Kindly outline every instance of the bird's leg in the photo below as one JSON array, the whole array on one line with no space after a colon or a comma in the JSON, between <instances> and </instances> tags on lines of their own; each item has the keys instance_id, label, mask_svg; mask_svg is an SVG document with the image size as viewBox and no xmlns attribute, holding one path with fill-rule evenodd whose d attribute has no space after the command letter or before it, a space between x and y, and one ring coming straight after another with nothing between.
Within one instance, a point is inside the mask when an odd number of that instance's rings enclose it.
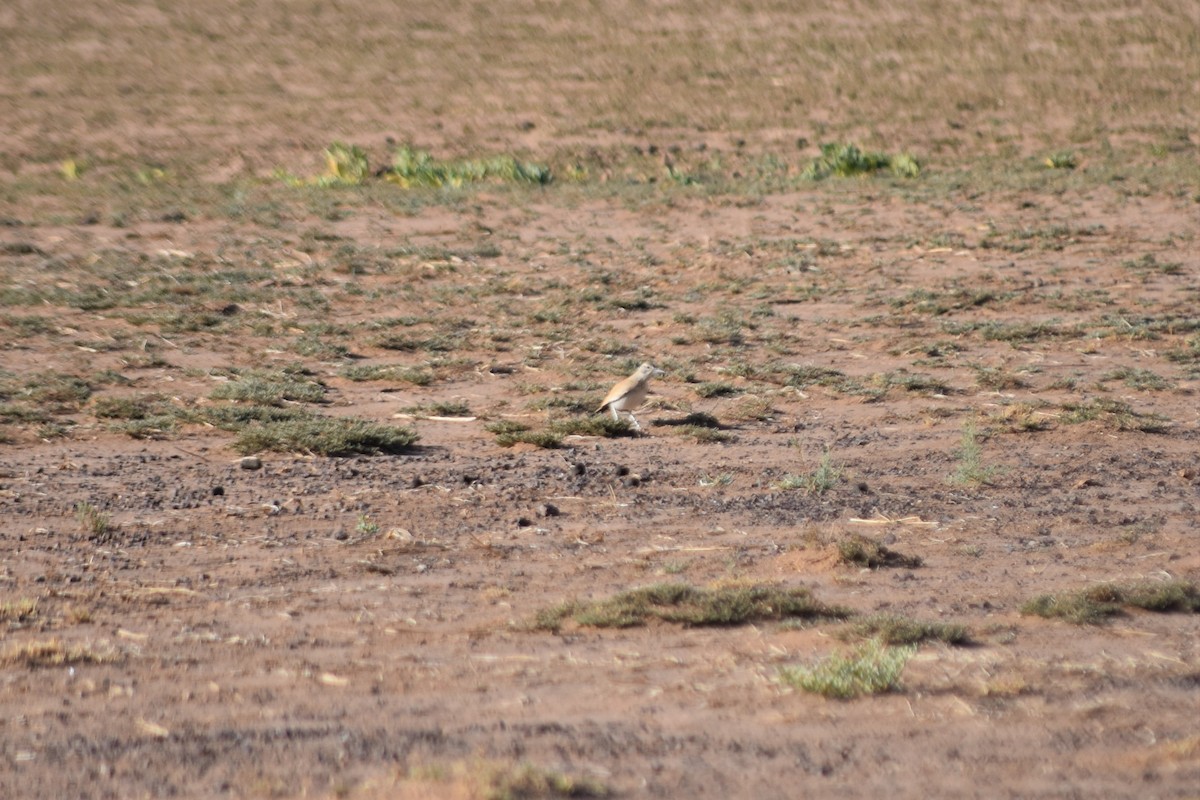
<instances>
[{"instance_id":1,"label":"bird's leg","mask_svg":"<svg viewBox=\"0 0 1200 800\"><path fill-rule=\"evenodd\" d=\"M615 422L621 420L617 411L614 407L610 405L609 408L610 411Z\"/></svg>"},{"instance_id":2,"label":"bird's leg","mask_svg":"<svg viewBox=\"0 0 1200 800\"><path fill-rule=\"evenodd\" d=\"M627 412L633 425L635 429L640 432L642 430L640 425L636 419L636 418L632 412Z\"/></svg>"}]
</instances>

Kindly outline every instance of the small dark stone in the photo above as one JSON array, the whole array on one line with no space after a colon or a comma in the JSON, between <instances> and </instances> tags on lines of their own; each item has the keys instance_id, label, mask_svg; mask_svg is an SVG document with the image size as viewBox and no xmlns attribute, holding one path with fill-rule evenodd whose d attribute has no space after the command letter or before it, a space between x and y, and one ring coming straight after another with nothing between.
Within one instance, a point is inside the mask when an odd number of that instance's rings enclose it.
<instances>
[{"instance_id":1,"label":"small dark stone","mask_svg":"<svg viewBox=\"0 0 1200 800\"><path fill-rule=\"evenodd\" d=\"M225 489L221 486L214 486L211 491L212 495L216 497L221 497L225 495Z\"/></svg>"},{"instance_id":2,"label":"small dark stone","mask_svg":"<svg viewBox=\"0 0 1200 800\"><path fill-rule=\"evenodd\" d=\"M586 465L581 462L575 462L573 465L573 471L576 476L581 476L585 475L587 470Z\"/></svg>"},{"instance_id":3,"label":"small dark stone","mask_svg":"<svg viewBox=\"0 0 1200 800\"><path fill-rule=\"evenodd\" d=\"M642 481L641 477L637 475L629 475L624 482L625 485L629 487L636 487L640 485Z\"/></svg>"},{"instance_id":4,"label":"small dark stone","mask_svg":"<svg viewBox=\"0 0 1200 800\"><path fill-rule=\"evenodd\" d=\"M561 512L555 505L547 503L539 506L538 511L539 516L546 517L551 517L558 516Z\"/></svg>"},{"instance_id":5,"label":"small dark stone","mask_svg":"<svg viewBox=\"0 0 1200 800\"><path fill-rule=\"evenodd\" d=\"M410 483L411 488L419 488L425 484L424 479L419 475L417 476L413 476Z\"/></svg>"},{"instance_id":6,"label":"small dark stone","mask_svg":"<svg viewBox=\"0 0 1200 800\"><path fill-rule=\"evenodd\" d=\"M629 474L630 471L628 467L624 466L618 466L616 469L616 476L623 477Z\"/></svg>"},{"instance_id":7,"label":"small dark stone","mask_svg":"<svg viewBox=\"0 0 1200 800\"><path fill-rule=\"evenodd\" d=\"M856 488L862 493L869 493L871 490L866 482L858 482Z\"/></svg>"},{"instance_id":8,"label":"small dark stone","mask_svg":"<svg viewBox=\"0 0 1200 800\"><path fill-rule=\"evenodd\" d=\"M517 526L521 528L528 527L532 525L532 521L525 517L519 517L516 522Z\"/></svg>"}]
</instances>

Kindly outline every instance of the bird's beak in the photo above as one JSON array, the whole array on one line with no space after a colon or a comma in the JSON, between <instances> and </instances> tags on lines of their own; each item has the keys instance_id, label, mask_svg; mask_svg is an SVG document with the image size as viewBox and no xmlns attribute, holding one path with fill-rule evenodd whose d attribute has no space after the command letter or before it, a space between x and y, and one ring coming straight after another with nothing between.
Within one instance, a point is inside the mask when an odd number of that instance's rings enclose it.
<instances>
[{"instance_id":1,"label":"bird's beak","mask_svg":"<svg viewBox=\"0 0 1200 800\"><path fill-rule=\"evenodd\" d=\"M655 375L660 376L665 375L665 371L659 368L654 368L652 374Z\"/></svg>"}]
</instances>

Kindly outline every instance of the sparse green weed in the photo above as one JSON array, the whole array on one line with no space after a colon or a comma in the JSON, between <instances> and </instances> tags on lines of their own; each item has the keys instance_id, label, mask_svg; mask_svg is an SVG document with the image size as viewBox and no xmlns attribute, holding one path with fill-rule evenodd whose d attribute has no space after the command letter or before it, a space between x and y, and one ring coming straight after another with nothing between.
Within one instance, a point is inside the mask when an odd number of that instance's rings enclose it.
<instances>
[{"instance_id":1,"label":"sparse green weed","mask_svg":"<svg viewBox=\"0 0 1200 800\"><path fill-rule=\"evenodd\" d=\"M1023 614L1062 619L1078 624L1097 624L1122 613L1124 608L1131 607L1157 612L1200 613L1200 588L1194 582L1174 580L1160 583L1144 582L1132 584L1099 584L1070 593L1038 596L1025 604L1021 610Z\"/></svg>"},{"instance_id":2,"label":"sparse green weed","mask_svg":"<svg viewBox=\"0 0 1200 800\"><path fill-rule=\"evenodd\" d=\"M227 382L220 385L210 394L212 398L261 405L282 405L286 402L320 403L324 401L325 387L319 382L305 378L302 372L265 372L249 371L237 375Z\"/></svg>"},{"instance_id":3,"label":"sparse green weed","mask_svg":"<svg viewBox=\"0 0 1200 800\"><path fill-rule=\"evenodd\" d=\"M810 180L819 180L830 177L846 177L868 175L883 170L889 170L898 177L913 178L920 174L920 167L915 158L906 154L892 156L879 152L863 151L855 145L842 143L827 143L820 146L821 155L809 162L801 173L801 177Z\"/></svg>"},{"instance_id":4,"label":"sparse green weed","mask_svg":"<svg viewBox=\"0 0 1200 800\"><path fill-rule=\"evenodd\" d=\"M809 473L797 475L786 475L776 483L776 488L786 491L802 489L811 494L820 495L831 489L841 480L842 469L832 462L831 453L826 449L818 466Z\"/></svg>"},{"instance_id":5,"label":"sparse green weed","mask_svg":"<svg viewBox=\"0 0 1200 800\"><path fill-rule=\"evenodd\" d=\"M794 619L815 620L844 619L852 613L844 608L828 606L816 600L807 589L759 585L735 586L710 589L697 588L686 584L675 583L656 585L623 593L606 600L566 603L540 612L535 622L536 629L557 630L568 617L581 625L600 627L628 627L642 625L652 619L694 626L743 624L757 621Z\"/></svg>"},{"instance_id":6,"label":"sparse green weed","mask_svg":"<svg viewBox=\"0 0 1200 800\"><path fill-rule=\"evenodd\" d=\"M552 178L549 168L540 164L519 161L511 156L498 156L486 159L438 160L427 152L405 146L398 149L395 153L391 167L384 175L385 179L406 188L415 187L460 187L467 184L489 181L543 184L549 183Z\"/></svg>"},{"instance_id":7,"label":"sparse green weed","mask_svg":"<svg viewBox=\"0 0 1200 800\"><path fill-rule=\"evenodd\" d=\"M359 454L374 455L390 453L402 453L410 449L420 437L412 429L385 425L360 419L327 417L314 415L302 415L288 418L255 422L240 428L233 446L239 453L248 454L266 451L305 453L328 456L345 456Z\"/></svg>"},{"instance_id":8,"label":"sparse green weed","mask_svg":"<svg viewBox=\"0 0 1200 800\"><path fill-rule=\"evenodd\" d=\"M935 622L925 622L894 614L881 614L850 622L844 632L847 637L867 639L875 638L887 645L901 645L918 644L924 641L938 641L948 644L964 645L970 641L969 633L966 627L959 624Z\"/></svg>"},{"instance_id":9,"label":"sparse green weed","mask_svg":"<svg viewBox=\"0 0 1200 800\"><path fill-rule=\"evenodd\" d=\"M85 533L94 536L102 536L110 530L112 524L110 515L101 511L89 502L84 501L76 504L75 509L76 518Z\"/></svg>"},{"instance_id":10,"label":"sparse green weed","mask_svg":"<svg viewBox=\"0 0 1200 800\"><path fill-rule=\"evenodd\" d=\"M840 560L844 563L870 569L893 567L916 568L923 564L921 557L904 555L892 550L876 540L860 534L853 534L840 540L837 544Z\"/></svg>"},{"instance_id":11,"label":"sparse green weed","mask_svg":"<svg viewBox=\"0 0 1200 800\"><path fill-rule=\"evenodd\" d=\"M1064 405L1061 420L1068 425L1091 421L1100 421L1120 431L1130 431L1135 430L1150 433L1163 433L1171 427L1171 420L1159 414L1136 412L1128 403L1106 398L1093 398L1082 403L1069 403Z\"/></svg>"},{"instance_id":12,"label":"sparse green weed","mask_svg":"<svg viewBox=\"0 0 1200 800\"><path fill-rule=\"evenodd\" d=\"M819 694L828 698L846 700L865 695L896 691L900 686L899 678L908 661L916 652L916 646L888 647L877 640L870 640L848 654L835 654L811 666L786 667L780 670L780 679L785 683L808 692Z\"/></svg>"},{"instance_id":13,"label":"sparse green weed","mask_svg":"<svg viewBox=\"0 0 1200 800\"><path fill-rule=\"evenodd\" d=\"M982 447L974 423L969 422L964 425L961 439L957 451L958 463L950 478L950 483L957 486L976 487L989 484L998 471L997 467L982 464Z\"/></svg>"}]
</instances>

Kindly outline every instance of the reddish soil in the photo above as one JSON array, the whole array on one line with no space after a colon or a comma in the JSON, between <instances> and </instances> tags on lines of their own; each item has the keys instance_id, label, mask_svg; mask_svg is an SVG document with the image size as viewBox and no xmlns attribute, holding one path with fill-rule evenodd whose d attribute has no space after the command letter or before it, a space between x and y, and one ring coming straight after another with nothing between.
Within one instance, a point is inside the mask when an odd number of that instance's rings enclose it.
<instances>
[{"instance_id":1,"label":"reddish soil","mask_svg":"<svg viewBox=\"0 0 1200 800\"><path fill-rule=\"evenodd\" d=\"M5 290L72 291L100 282L92 266L110 257L180 277L189 258L209 270L267 265L276 275L221 328L175 331L121 312L50 302L5 306L0 366L11 382L37 374L121 374L46 426L8 419L0 452L0 602L36 601L36 610L0 618L0 798L466 797L462 782L413 776L483 760L591 777L620 797L1197 797L1200 786L1200 615L1129 610L1100 625L1078 625L1021 614L1030 598L1099 584L1200 580L1196 308L1200 219L1191 196L1132 196L1102 187L924 198L857 185L772 194L744 203L696 194L659 198L497 191L399 212L366 198L331 216L289 205L275 224L261 218L50 218L6 201L0 265ZM533 629L530 621L545 608L672 580L704 587L758 582L807 587L823 602L968 626L972 645L921 644L894 692L842 702L785 687L777 672L845 649L836 624ZM206 404L224 369L295 365L306 365L328 387L323 413L415 426L421 438L410 454L337 458L264 452L261 469L242 469L230 433L193 423L159 439L132 439L93 413L100 399L160 392L182 406ZM568 437L559 449L499 446L484 424L506 418L541 425L551 414L539 397L595 397L642 358L669 366L640 417L643 437ZM429 386L347 379L344 360L290 349L306 325L327 315L360 362L432 368ZM449 356L378 348L371 322L425 313L432 332L467 329ZM863 569L839 561L835 543L858 532L922 561L920 567ZM779 487L783 478L817 470L825 451L841 474L824 493ZM984 480L955 483L965 425L978 431ZM672 426L692 411L716 416L729 440L697 442ZM396 418L405 406L463 401L472 420ZM847 384L787 386L787 367L836 369ZM656 299L624 310L583 299L597 290ZM530 316L562 300L567 312L550 337ZM17 655L37 643L76 654L60 665ZM345 268L343 244L388 263L359 272ZM741 332L708 339L697 325L733 316ZM109 519L100 531L77 518L84 502ZM734 395L703 398L698 384L727 381ZM33 151L37 132L27 124L15 138ZM221 314L180 294L180 309ZM1089 403L1101 413L1077 421L1071 410ZM250 143L248 162L279 151ZM1027 337L990 334L1033 325Z\"/></svg>"}]
</instances>

